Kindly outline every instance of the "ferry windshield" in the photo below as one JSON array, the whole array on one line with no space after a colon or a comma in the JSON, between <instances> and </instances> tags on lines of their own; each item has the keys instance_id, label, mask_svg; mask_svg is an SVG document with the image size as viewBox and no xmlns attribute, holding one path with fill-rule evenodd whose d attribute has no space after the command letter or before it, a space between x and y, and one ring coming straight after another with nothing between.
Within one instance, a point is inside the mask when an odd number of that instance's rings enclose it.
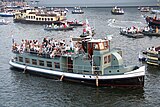
<instances>
[{"instance_id":1,"label":"ferry windshield","mask_svg":"<svg viewBox=\"0 0 160 107\"><path fill-rule=\"evenodd\" d=\"M102 42L94 43L94 49L97 50L103 50L108 48L108 42L106 41L104 42Z\"/></svg>"}]
</instances>

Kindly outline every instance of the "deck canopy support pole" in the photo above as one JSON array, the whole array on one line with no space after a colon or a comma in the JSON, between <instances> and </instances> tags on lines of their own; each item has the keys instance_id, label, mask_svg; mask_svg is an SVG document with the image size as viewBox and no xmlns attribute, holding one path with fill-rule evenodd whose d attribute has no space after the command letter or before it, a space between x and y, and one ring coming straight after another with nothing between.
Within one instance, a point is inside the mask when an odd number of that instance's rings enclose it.
<instances>
[{"instance_id":1,"label":"deck canopy support pole","mask_svg":"<svg viewBox=\"0 0 160 107\"><path fill-rule=\"evenodd\" d=\"M96 85L98 88L98 75L96 75Z\"/></svg>"},{"instance_id":2,"label":"deck canopy support pole","mask_svg":"<svg viewBox=\"0 0 160 107\"><path fill-rule=\"evenodd\" d=\"M23 72L24 73L26 73L27 67L26 65Z\"/></svg>"},{"instance_id":3,"label":"deck canopy support pole","mask_svg":"<svg viewBox=\"0 0 160 107\"><path fill-rule=\"evenodd\" d=\"M62 75L60 79L60 81L62 81L64 77L64 75Z\"/></svg>"}]
</instances>

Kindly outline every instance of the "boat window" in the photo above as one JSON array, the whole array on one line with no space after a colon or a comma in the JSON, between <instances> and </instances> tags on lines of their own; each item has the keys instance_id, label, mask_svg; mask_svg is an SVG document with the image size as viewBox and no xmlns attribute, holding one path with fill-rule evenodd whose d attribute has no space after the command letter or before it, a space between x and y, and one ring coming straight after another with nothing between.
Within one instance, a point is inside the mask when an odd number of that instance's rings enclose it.
<instances>
[{"instance_id":1,"label":"boat window","mask_svg":"<svg viewBox=\"0 0 160 107\"><path fill-rule=\"evenodd\" d=\"M50 21L50 18L48 18L48 21Z\"/></svg>"},{"instance_id":2,"label":"boat window","mask_svg":"<svg viewBox=\"0 0 160 107\"><path fill-rule=\"evenodd\" d=\"M38 19L41 20L41 18Z\"/></svg>"},{"instance_id":3,"label":"boat window","mask_svg":"<svg viewBox=\"0 0 160 107\"><path fill-rule=\"evenodd\" d=\"M103 43L105 44L104 45L105 49L109 48L108 47L108 41L107 41Z\"/></svg>"},{"instance_id":4,"label":"boat window","mask_svg":"<svg viewBox=\"0 0 160 107\"><path fill-rule=\"evenodd\" d=\"M37 60L36 59L32 59L32 63L33 65L37 65Z\"/></svg>"},{"instance_id":5,"label":"boat window","mask_svg":"<svg viewBox=\"0 0 160 107\"><path fill-rule=\"evenodd\" d=\"M109 56L105 56L104 59L104 63L105 65L108 61L107 59L108 57Z\"/></svg>"},{"instance_id":6,"label":"boat window","mask_svg":"<svg viewBox=\"0 0 160 107\"><path fill-rule=\"evenodd\" d=\"M99 45L99 49L102 50L104 49L104 43L100 42Z\"/></svg>"},{"instance_id":7,"label":"boat window","mask_svg":"<svg viewBox=\"0 0 160 107\"><path fill-rule=\"evenodd\" d=\"M40 66L44 66L44 61L40 60L39 59L39 64Z\"/></svg>"},{"instance_id":8,"label":"boat window","mask_svg":"<svg viewBox=\"0 0 160 107\"><path fill-rule=\"evenodd\" d=\"M97 50L99 49L97 48L99 48L97 43L95 44L94 45L94 49Z\"/></svg>"},{"instance_id":9,"label":"boat window","mask_svg":"<svg viewBox=\"0 0 160 107\"><path fill-rule=\"evenodd\" d=\"M18 61L17 57L15 57L15 60Z\"/></svg>"},{"instance_id":10,"label":"boat window","mask_svg":"<svg viewBox=\"0 0 160 107\"><path fill-rule=\"evenodd\" d=\"M48 61L47 62L47 67L52 67L52 62Z\"/></svg>"},{"instance_id":11,"label":"boat window","mask_svg":"<svg viewBox=\"0 0 160 107\"><path fill-rule=\"evenodd\" d=\"M35 16L32 17L35 19Z\"/></svg>"},{"instance_id":12,"label":"boat window","mask_svg":"<svg viewBox=\"0 0 160 107\"><path fill-rule=\"evenodd\" d=\"M30 59L29 58L25 58L25 63L30 63Z\"/></svg>"},{"instance_id":13,"label":"boat window","mask_svg":"<svg viewBox=\"0 0 160 107\"><path fill-rule=\"evenodd\" d=\"M47 21L47 18L45 18L45 21Z\"/></svg>"},{"instance_id":14,"label":"boat window","mask_svg":"<svg viewBox=\"0 0 160 107\"><path fill-rule=\"evenodd\" d=\"M105 49L104 42L100 42L98 43L94 43L94 49L97 50L101 50Z\"/></svg>"},{"instance_id":15,"label":"boat window","mask_svg":"<svg viewBox=\"0 0 160 107\"><path fill-rule=\"evenodd\" d=\"M53 18L51 18L51 21L53 21Z\"/></svg>"},{"instance_id":16,"label":"boat window","mask_svg":"<svg viewBox=\"0 0 160 107\"><path fill-rule=\"evenodd\" d=\"M108 63L112 62L111 61L111 55L109 55L108 58Z\"/></svg>"},{"instance_id":17,"label":"boat window","mask_svg":"<svg viewBox=\"0 0 160 107\"><path fill-rule=\"evenodd\" d=\"M54 62L55 68L60 68L60 63L56 62Z\"/></svg>"},{"instance_id":18,"label":"boat window","mask_svg":"<svg viewBox=\"0 0 160 107\"><path fill-rule=\"evenodd\" d=\"M44 18L41 19L44 20Z\"/></svg>"},{"instance_id":19,"label":"boat window","mask_svg":"<svg viewBox=\"0 0 160 107\"><path fill-rule=\"evenodd\" d=\"M28 18L28 16L25 17Z\"/></svg>"},{"instance_id":20,"label":"boat window","mask_svg":"<svg viewBox=\"0 0 160 107\"><path fill-rule=\"evenodd\" d=\"M23 57L19 57L19 62L23 62Z\"/></svg>"},{"instance_id":21,"label":"boat window","mask_svg":"<svg viewBox=\"0 0 160 107\"><path fill-rule=\"evenodd\" d=\"M30 16L27 17L30 19Z\"/></svg>"},{"instance_id":22,"label":"boat window","mask_svg":"<svg viewBox=\"0 0 160 107\"><path fill-rule=\"evenodd\" d=\"M31 16L31 19L33 19L33 16Z\"/></svg>"},{"instance_id":23,"label":"boat window","mask_svg":"<svg viewBox=\"0 0 160 107\"><path fill-rule=\"evenodd\" d=\"M38 20L38 18L35 19Z\"/></svg>"}]
</instances>

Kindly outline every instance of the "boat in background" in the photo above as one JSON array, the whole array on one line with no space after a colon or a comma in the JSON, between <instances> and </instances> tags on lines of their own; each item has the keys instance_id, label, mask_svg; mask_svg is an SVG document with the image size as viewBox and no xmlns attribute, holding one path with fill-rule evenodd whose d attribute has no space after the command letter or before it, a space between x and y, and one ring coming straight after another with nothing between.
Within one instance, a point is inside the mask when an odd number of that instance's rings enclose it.
<instances>
[{"instance_id":1,"label":"boat in background","mask_svg":"<svg viewBox=\"0 0 160 107\"><path fill-rule=\"evenodd\" d=\"M14 15L14 13L13 12L5 11L4 12L0 12L0 17L13 17Z\"/></svg>"},{"instance_id":2,"label":"boat in background","mask_svg":"<svg viewBox=\"0 0 160 107\"><path fill-rule=\"evenodd\" d=\"M86 21L83 25L83 33L79 36L82 37L88 37L92 38L96 33L95 34L95 29L93 27L92 29L89 23L88 19L86 19Z\"/></svg>"},{"instance_id":3,"label":"boat in background","mask_svg":"<svg viewBox=\"0 0 160 107\"><path fill-rule=\"evenodd\" d=\"M160 10L151 10L151 14L160 14Z\"/></svg>"},{"instance_id":4,"label":"boat in background","mask_svg":"<svg viewBox=\"0 0 160 107\"><path fill-rule=\"evenodd\" d=\"M126 66L123 62L122 53L122 49L110 49L110 40L107 35L107 38L101 39L96 39L88 37L78 37L70 39L70 46L63 41L57 42L59 41L47 38L44 38L42 43L34 40L33 43L36 44L38 43L40 45L32 45L39 48L29 47L30 43L26 41L22 41L20 45L16 43L13 44L12 52L16 55L9 62L10 66L17 68L22 69L22 72L27 73L35 73L38 75L44 75L62 81L67 81L84 84L98 87L99 86L132 87L144 87L145 70L145 66L137 67L139 66ZM26 47L17 48L20 46L23 46L24 42ZM66 46L66 48L63 47ZM30 41L32 40L27 40Z\"/></svg>"},{"instance_id":5,"label":"boat in background","mask_svg":"<svg viewBox=\"0 0 160 107\"><path fill-rule=\"evenodd\" d=\"M85 23L75 20L73 21L67 21L67 25L68 24L71 26L83 26L84 24Z\"/></svg>"},{"instance_id":6,"label":"boat in background","mask_svg":"<svg viewBox=\"0 0 160 107\"><path fill-rule=\"evenodd\" d=\"M5 25L9 24L9 21L3 20L5 19L0 19L0 25Z\"/></svg>"},{"instance_id":7,"label":"boat in background","mask_svg":"<svg viewBox=\"0 0 160 107\"><path fill-rule=\"evenodd\" d=\"M160 36L160 32L150 31L144 31L141 33L147 36L158 36L159 37Z\"/></svg>"},{"instance_id":8,"label":"boat in background","mask_svg":"<svg viewBox=\"0 0 160 107\"><path fill-rule=\"evenodd\" d=\"M153 17L146 16L145 19L148 24L148 26L153 28L156 29L156 27L160 28L160 19L156 17L158 16L156 15Z\"/></svg>"},{"instance_id":9,"label":"boat in background","mask_svg":"<svg viewBox=\"0 0 160 107\"><path fill-rule=\"evenodd\" d=\"M50 25L46 25L44 29L44 30L51 31L64 31L73 30L74 27L69 25L65 23L63 23L59 25L53 25L55 24Z\"/></svg>"},{"instance_id":10,"label":"boat in background","mask_svg":"<svg viewBox=\"0 0 160 107\"><path fill-rule=\"evenodd\" d=\"M140 11L143 12L149 12L150 11L150 7L141 7Z\"/></svg>"},{"instance_id":11,"label":"boat in background","mask_svg":"<svg viewBox=\"0 0 160 107\"><path fill-rule=\"evenodd\" d=\"M159 66L160 64L160 60L159 62L160 56L160 46L154 47L155 46L152 47L147 49L146 54L147 52L146 56L147 60L147 64L152 65Z\"/></svg>"},{"instance_id":12,"label":"boat in background","mask_svg":"<svg viewBox=\"0 0 160 107\"><path fill-rule=\"evenodd\" d=\"M143 38L144 36L139 28L133 26L133 27L122 29L120 29L120 34L123 35L128 36L126 37L137 38Z\"/></svg>"},{"instance_id":13,"label":"boat in background","mask_svg":"<svg viewBox=\"0 0 160 107\"><path fill-rule=\"evenodd\" d=\"M60 24L62 20L63 21L66 20L66 13L65 11L57 10L58 9L54 10L49 10L45 8L36 8L32 9L27 9L17 10L19 11L15 12L14 19L13 18L14 22L28 23L37 24L52 24L52 23L56 24Z\"/></svg>"},{"instance_id":14,"label":"boat in background","mask_svg":"<svg viewBox=\"0 0 160 107\"><path fill-rule=\"evenodd\" d=\"M72 12L72 14L84 14L84 10L83 12L80 6L78 6L74 7L74 10Z\"/></svg>"},{"instance_id":15,"label":"boat in background","mask_svg":"<svg viewBox=\"0 0 160 107\"><path fill-rule=\"evenodd\" d=\"M112 8L111 13L115 15L123 15L124 14L124 10L115 6L116 7Z\"/></svg>"}]
</instances>

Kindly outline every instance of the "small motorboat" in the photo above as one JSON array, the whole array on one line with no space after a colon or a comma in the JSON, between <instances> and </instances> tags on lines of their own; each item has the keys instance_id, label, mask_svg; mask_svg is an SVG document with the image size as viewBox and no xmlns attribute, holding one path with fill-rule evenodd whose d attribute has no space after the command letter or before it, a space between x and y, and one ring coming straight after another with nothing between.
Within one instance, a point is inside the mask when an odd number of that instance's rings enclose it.
<instances>
[{"instance_id":1,"label":"small motorboat","mask_svg":"<svg viewBox=\"0 0 160 107\"><path fill-rule=\"evenodd\" d=\"M5 20L3 20L5 19L0 19L0 25L6 25L10 22Z\"/></svg>"},{"instance_id":2,"label":"small motorboat","mask_svg":"<svg viewBox=\"0 0 160 107\"><path fill-rule=\"evenodd\" d=\"M83 11L82 11L81 7L77 6L73 8L75 9L72 11L72 14L83 14L85 12Z\"/></svg>"},{"instance_id":3,"label":"small motorboat","mask_svg":"<svg viewBox=\"0 0 160 107\"><path fill-rule=\"evenodd\" d=\"M160 14L160 10L151 10L151 14Z\"/></svg>"},{"instance_id":4,"label":"small motorboat","mask_svg":"<svg viewBox=\"0 0 160 107\"><path fill-rule=\"evenodd\" d=\"M83 23L82 22L74 21L68 21L67 24L69 24L71 26L83 26Z\"/></svg>"},{"instance_id":5,"label":"small motorboat","mask_svg":"<svg viewBox=\"0 0 160 107\"><path fill-rule=\"evenodd\" d=\"M0 16L3 17L13 17L15 15L11 12L0 12Z\"/></svg>"},{"instance_id":6,"label":"small motorboat","mask_svg":"<svg viewBox=\"0 0 160 107\"><path fill-rule=\"evenodd\" d=\"M140 11L143 12L149 12L150 10L150 8L148 7L141 7Z\"/></svg>"},{"instance_id":7,"label":"small motorboat","mask_svg":"<svg viewBox=\"0 0 160 107\"><path fill-rule=\"evenodd\" d=\"M73 30L74 27L72 26L67 25L63 24L65 25L61 24L63 25L46 25L44 29L45 30L50 31L54 30L55 31L64 31Z\"/></svg>"},{"instance_id":8,"label":"small motorboat","mask_svg":"<svg viewBox=\"0 0 160 107\"><path fill-rule=\"evenodd\" d=\"M141 32L141 31L137 29L139 28L133 27L129 27L131 28L121 29L120 30L120 34L123 35L128 36L126 37L139 38L143 38L144 36Z\"/></svg>"},{"instance_id":9,"label":"small motorboat","mask_svg":"<svg viewBox=\"0 0 160 107\"><path fill-rule=\"evenodd\" d=\"M114 7L113 9L112 7L111 13L115 15L123 15L124 14L124 10L120 8L116 7Z\"/></svg>"},{"instance_id":10,"label":"small motorboat","mask_svg":"<svg viewBox=\"0 0 160 107\"><path fill-rule=\"evenodd\" d=\"M157 17L156 15L152 17L148 16L145 16L145 19L148 24L149 27L156 28L156 27L160 28L160 19L158 18Z\"/></svg>"}]
</instances>

